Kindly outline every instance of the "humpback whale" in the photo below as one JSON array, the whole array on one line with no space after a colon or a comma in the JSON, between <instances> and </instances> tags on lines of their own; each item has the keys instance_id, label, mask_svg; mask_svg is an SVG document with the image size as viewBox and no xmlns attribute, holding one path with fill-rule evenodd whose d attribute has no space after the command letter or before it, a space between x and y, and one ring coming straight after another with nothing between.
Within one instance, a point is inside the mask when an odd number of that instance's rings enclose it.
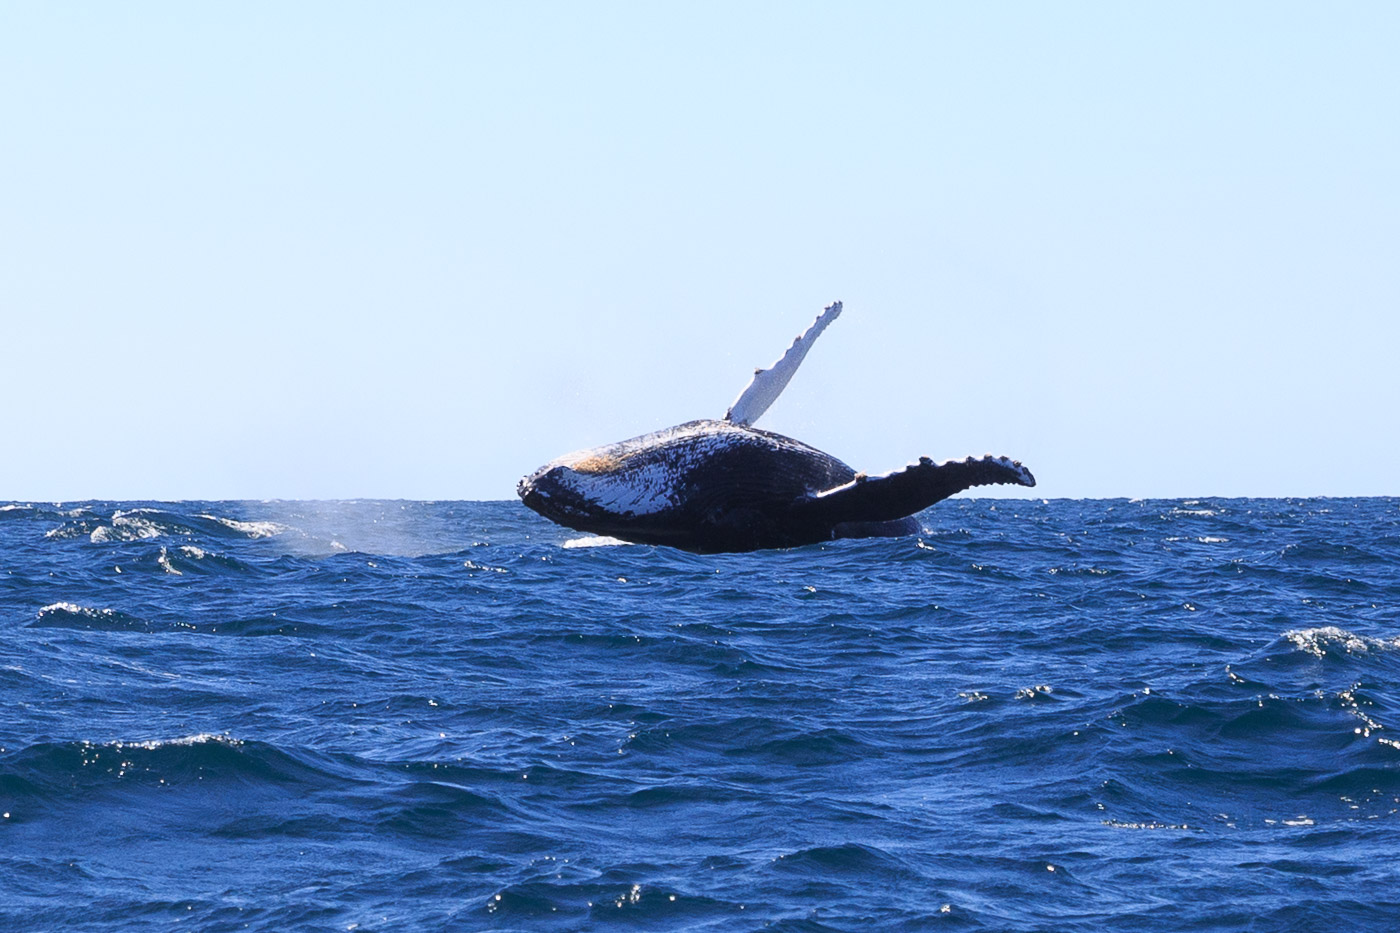
<instances>
[{"instance_id":1,"label":"humpback whale","mask_svg":"<svg viewBox=\"0 0 1400 933\"><path fill-rule=\"evenodd\" d=\"M787 385L818 335L842 312L839 300L828 306L773 366L758 371L721 420L695 420L627 440L560 456L519 481L516 491L526 506L562 526L639 543L665 545L702 554L792 547L846 537L898 536L919 532L914 513L970 487L991 484L1036 485L1032 473L1017 461L992 455L937 463L926 457L882 476L862 474L831 455L789 437L752 427Z\"/></svg>"}]
</instances>

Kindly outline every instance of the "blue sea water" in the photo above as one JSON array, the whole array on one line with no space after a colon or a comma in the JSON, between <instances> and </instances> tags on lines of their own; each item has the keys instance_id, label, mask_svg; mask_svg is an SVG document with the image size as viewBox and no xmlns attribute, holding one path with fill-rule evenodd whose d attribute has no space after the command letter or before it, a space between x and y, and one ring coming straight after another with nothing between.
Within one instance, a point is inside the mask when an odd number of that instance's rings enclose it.
<instances>
[{"instance_id":1,"label":"blue sea water","mask_svg":"<svg viewBox=\"0 0 1400 933\"><path fill-rule=\"evenodd\" d=\"M923 513L924 535L715 557L580 538L509 502L104 502L0 505L0 925L3 930L333 930L974 930L1003 931L1392 930L1400 927L1400 499L1068 501L956 499Z\"/></svg>"}]
</instances>

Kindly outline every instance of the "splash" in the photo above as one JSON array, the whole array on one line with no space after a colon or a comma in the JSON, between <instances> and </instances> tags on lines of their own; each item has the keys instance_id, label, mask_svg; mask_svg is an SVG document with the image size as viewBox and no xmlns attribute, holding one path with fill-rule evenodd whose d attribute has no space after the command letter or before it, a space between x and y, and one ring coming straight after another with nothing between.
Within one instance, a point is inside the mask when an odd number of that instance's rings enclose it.
<instances>
[{"instance_id":1,"label":"splash","mask_svg":"<svg viewBox=\"0 0 1400 933\"><path fill-rule=\"evenodd\" d=\"M567 549L625 546L631 546L630 542L607 536L590 536L574 539L566 540L562 546Z\"/></svg>"}]
</instances>

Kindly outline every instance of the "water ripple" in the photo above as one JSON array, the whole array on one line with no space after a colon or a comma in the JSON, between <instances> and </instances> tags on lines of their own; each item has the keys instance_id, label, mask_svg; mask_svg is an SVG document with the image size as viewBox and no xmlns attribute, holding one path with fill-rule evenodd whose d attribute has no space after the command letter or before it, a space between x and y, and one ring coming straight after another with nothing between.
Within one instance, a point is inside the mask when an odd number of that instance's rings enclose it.
<instances>
[{"instance_id":1,"label":"water ripple","mask_svg":"<svg viewBox=\"0 0 1400 933\"><path fill-rule=\"evenodd\" d=\"M1400 503L1396 500L953 500L927 512L920 537L842 541L789 551L703 556L581 539L512 503L85 503L0 505L0 681L9 714L0 726L0 926L13 930L250 929L1066 930L1389 929L1399 908L1400 790Z\"/></svg>"}]
</instances>

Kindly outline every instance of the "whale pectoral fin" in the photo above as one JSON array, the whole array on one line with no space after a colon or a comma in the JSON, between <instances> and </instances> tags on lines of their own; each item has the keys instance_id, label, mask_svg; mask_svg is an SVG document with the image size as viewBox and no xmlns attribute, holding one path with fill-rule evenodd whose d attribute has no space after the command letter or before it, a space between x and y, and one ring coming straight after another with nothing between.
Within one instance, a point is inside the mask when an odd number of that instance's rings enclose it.
<instances>
[{"instance_id":1,"label":"whale pectoral fin","mask_svg":"<svg viewBox=\"0 0 1400 933\"><path fill-rule=\"evenodd\" d=\"M912 515L933 504L971 487L995 484L1017 484L1033 488L1035 480L1031 472L1017 461L989 455L983 458L935 463L925 457L901 470L878 476L859 475L851 482L798 500L792 507L794 515L805 521L835 524L845 522L885 522Z\"/></svg>"},{"instance_id":2,"label":"whale pectoral fin","mask_svg":"<svg viewBox=\"0 0 1400 933\"><path fill-rule=\"evenodd\" d=\"M736 424L748 426L758 419L780 395L805 357L812 344L829 323L838 317L842 309L842 303L837 301L826 307L809 328L797 338L783 356L769 368L755 371L754 377L726 413L723 420Z\"/></svg>"}]
</instances>

